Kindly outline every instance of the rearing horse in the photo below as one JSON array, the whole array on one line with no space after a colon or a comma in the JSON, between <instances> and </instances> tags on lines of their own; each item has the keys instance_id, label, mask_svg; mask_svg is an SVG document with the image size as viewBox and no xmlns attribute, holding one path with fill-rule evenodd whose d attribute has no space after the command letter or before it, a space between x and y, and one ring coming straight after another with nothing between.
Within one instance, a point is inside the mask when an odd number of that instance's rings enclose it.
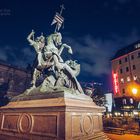
<instances>
[{"instance_id":1,"label":"rearing horse","mask_svg":"<svg viewBox=\"0 0 140 140\"><path fill-rule=\"evenodd\" d=\"M72 87L76 86L75 87L80 91L78 92L83 92L81 87L78 81L77 81L75 73L73 69L66 63L65 63L61 57L61 54L64 48L67 48L69 53L73 54L72 53L72 51L71 47L66 44L62 44L62 37L60 33L54 33L47 37L47 43L42 50L41 68L43 70L45 68L53 67L55 68L55 72L56 73L60 75L57 77L59 77L56 81L55 85L53 86L57 85L57 81L58 83L60 76L61 78L61 72L65 73L69 78L67 79L71 79L71 83L72 81L74 82ZM56 48L59 46L60 46L60 49ZM36 78L35 80L34 78L34 83L36 82ZM37 72L38 72L37 68L36 71ZM35 72L34 74L36 74ZM35 78L35 76L33 77Z\"/></svg>"}]
</instances>

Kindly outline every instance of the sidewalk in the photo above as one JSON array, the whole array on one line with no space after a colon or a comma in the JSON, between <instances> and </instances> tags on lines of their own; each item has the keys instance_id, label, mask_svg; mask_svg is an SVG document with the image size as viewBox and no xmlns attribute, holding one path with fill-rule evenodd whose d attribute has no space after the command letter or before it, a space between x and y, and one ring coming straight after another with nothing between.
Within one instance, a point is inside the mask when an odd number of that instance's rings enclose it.
<instances>
[{"instance_id":1,"label":"sidewalk","mask_svg":"<svg viewBox=\"0 0 140 140\"><path fill-rule=\"evenodd\" d=\"M140 140L140 135L127 134L121 135L112 134L106 133L107 136L112 140Z\"/></svg>"}]
</instances>

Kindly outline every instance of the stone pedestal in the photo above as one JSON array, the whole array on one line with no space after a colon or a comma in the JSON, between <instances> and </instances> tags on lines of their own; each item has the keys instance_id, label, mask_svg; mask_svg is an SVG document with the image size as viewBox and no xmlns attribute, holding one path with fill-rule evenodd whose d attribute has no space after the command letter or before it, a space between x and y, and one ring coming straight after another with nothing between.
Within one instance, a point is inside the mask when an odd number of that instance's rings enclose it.
<instances>
[{"instance_id":1,"label":"stone pedestal","mask_svg":"<svg viewBox=\"0 0 140 140\"><path fill-rule=\"evenodd\" d=\"M59 98L42 99L19 101L10 102L9 104L5 106L0 108L0 140L103 140L107 139L102 130L102 113L105 109L95 105L91 100L82 100L63 97L57 97Z\"/></svg>"}]
</instances>

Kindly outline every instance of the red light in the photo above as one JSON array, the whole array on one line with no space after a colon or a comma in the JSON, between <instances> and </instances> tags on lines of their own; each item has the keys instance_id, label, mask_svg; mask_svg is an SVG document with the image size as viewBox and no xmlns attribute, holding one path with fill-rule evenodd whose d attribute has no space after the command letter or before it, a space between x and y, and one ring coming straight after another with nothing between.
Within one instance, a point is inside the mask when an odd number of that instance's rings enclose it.
<instances>
[{"instance_id":1,"label":"red light","mask_svg":"<svg viewBox=\"0 0 140 140\"><path fill-rule=\"evenodd\" d=\"M119 93L118 78L118 74L116 73L114 73L113 76L114 84L114 88L115 94Z\"/></svg>"}]
</instances>

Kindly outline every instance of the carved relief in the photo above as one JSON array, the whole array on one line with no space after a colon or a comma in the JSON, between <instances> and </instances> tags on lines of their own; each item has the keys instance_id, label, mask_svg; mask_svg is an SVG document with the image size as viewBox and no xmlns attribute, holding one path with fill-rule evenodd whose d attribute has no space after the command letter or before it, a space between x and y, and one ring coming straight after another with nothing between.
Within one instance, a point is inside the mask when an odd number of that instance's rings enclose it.
<instances>
[{"instance_id":1,"label":"carved relief","mask_svg":"<svg viewBox=\"0 0 140 140\"><path fill-rule=\"evenodd\" d=\"M32 112L23 113L19 112L20 113L15 112L9 113L4 113L4 112L0 114L0 121L2 117L1 129L0 134L5 133L5 135L12 135L24 137L29 136L44 138L49 139L57 139L64 138L64 133L67 133L67 137L73 139L83 139L94 138L98 132L101 132L101 128L102 128L101 124L102 118L101 114L95 113L75 112L68 112L61 115L61 113L59 112L46 112L42 112L38 113ZM63 123L59 122L62 121ZM64 124L67 123L68 125ZM65 130L64 131L64 132L61 131Z\"/></svg>"},{"instance_id":2,"label":"carved relief","mask_svg":"<svg viewBox=\"0 0 140 140\"><path fill-rule=\"evenodd\" d=\"M93 131L93 120L91 115L83 115L82 119L81 120L81 128L83 133L86 134L91 134Z\"/></svg>"},{"instance_id":3,"label":"carved relief","mask_svg":"<svg viewBox=\"0 0 140 140\"><path fill-rule=\"evenodd\" d=\"M92 114L73 114L72 117L72 136L73 138L78 137L80 137L86 135L93 134L93 127L94 123L93 121Z\"/></svg>"},{"instance_id":4,"label":"carved relief","mask_svg":"<svg viewBox=\"0 0 140 140\"><path fill-rule=\"evenodd\" d=\"M31 115L27 114L23 114L19 117L18 124L18 128L20 132L25 133L29 133L31 131L32 125L32 119Z\"/></svg>"},{"instance_id":5,"label":"carved relief","mask_svg":"<svg viewBox=\"0 0 140 140\"><path fill-rule=\"evenodd\" d=\"M2 129L2 123L3 115L4 114L0 113L0 129Z\"/></svg>"}]
</instances>

